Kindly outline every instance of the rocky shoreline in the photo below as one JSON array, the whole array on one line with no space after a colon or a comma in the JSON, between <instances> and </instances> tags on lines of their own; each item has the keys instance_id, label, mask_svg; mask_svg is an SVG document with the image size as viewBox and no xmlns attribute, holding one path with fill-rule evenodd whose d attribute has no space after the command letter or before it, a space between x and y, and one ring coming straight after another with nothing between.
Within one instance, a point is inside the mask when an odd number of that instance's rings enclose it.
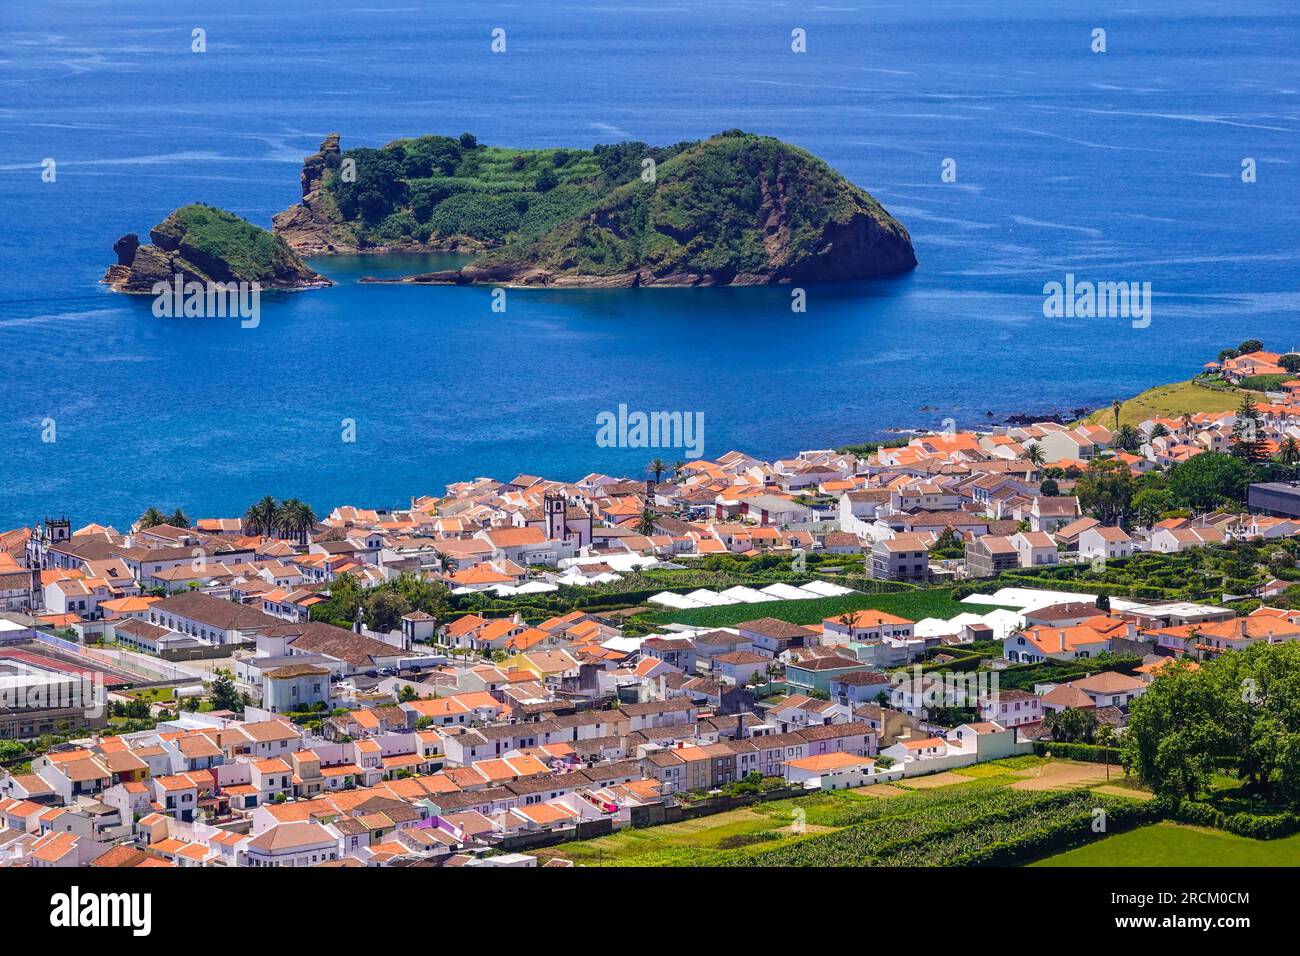
<instances>
[{"instance_id":1,"label":"rocky shoreline","mask_svg":"<svg viewBox=\"0 0 1300 956\"><path fill-rule=\"evenodd\" d=\"M169 287L180 277L181 283L257 283L262 291L293 291L327 287L335 283L311 269L279 238L223 210L195 204L177 209L148 232L152 243L142 243L136 233L123 234L112 246L118 261L109 267L101 280L117 293L153 295L160 283Z\"/></svg>"},{"instance_id":2,"label":"rocky shoreline","mask_svg":"<svg viewBox=\"0 0 1300 956\"><path fill-rule=\"evenodd\" d=\"M1002 420L1001 424L1018 427L1022 427L1041 422L1051 422L1064 425L1084 418L1096 410L1088 407L1078 407L1064 414L1055 411L1051 413L1028 414L1018 413L1007 416Z\"/></svg>"},{"instance_id":3,"label":"rocky shoreline","mask_svg":"<svg viewBox=\"0 0 1300 956\"><path fill-rule=\"evenodd\" d=\"M985 428L997 425L1013 427L1025 427L1038 423L1048 422L1065 425L1084 419L1096 410L1088 407L1077 407L1064 414L1058 411L1047 413L1012 413L999 419L991 410L985 413L986 420ZM901 438L934 433L933 426L917 427L896 426L883 429L881 433L888 436ZM966 427L978 430L982 426L970 425Z\"/></svg>"},{"instance_id":4,"label":"rocky shoreline","mask_svg":"<svg viewBox=\"0 0 1300 956\"><path fill-rule=\"evenodd\" d=\"M726 286L790 285L794 279L747 273L677 273L658 275L643 270L605 275L559 273L540 269L476 267L467 266L460 269L391 278L363 277L358 282L370 284L447 285L490 285L511 288L609 288L622 289L648 287L675 288L702 288Z\"/></svg>"}]
</instances>

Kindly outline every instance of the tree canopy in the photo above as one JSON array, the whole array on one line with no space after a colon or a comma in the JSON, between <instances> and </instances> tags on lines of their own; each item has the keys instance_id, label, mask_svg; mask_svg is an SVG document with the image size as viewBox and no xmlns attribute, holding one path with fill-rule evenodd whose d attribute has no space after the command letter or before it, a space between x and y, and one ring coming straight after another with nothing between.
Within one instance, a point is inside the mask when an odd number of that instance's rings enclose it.
<instances>
[{"instance_id":1,"label":"tree canopy","mask_svg":"<svg viewBox=\"0 0 1300 956\"><path fill-rule=\"evenodd\" d=\"M1121 752L1124 765L1159 794L1195 800L1206 791L1216 767L1229 766L1248 787L1294 807L1300 805L1300 644L1290 642L1273 644L1260 643L1204 663L1197 669L1176 662L1167 666L1145 694L1134 701Z\"/></svg>"}]
</instances>

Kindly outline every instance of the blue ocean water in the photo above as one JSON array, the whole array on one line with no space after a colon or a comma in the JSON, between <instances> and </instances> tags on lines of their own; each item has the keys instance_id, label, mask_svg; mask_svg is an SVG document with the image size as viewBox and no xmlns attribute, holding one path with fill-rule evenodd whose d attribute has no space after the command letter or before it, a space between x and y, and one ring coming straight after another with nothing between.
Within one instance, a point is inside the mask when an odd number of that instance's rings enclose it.
<instances>
[{"instance_id":1,"label":"blue ocean water","mask_svg":"<svg viewBox=\"0 0 1300 956\"><path fill-rule=\"evenodd\" d=\"M1225 5L1217 0L1064 3L931 0L923 3L671 2L450 3L228 0L206 5L141 0L4 0L0 19L0 528L30 522L49 512L123 524L149 505L231 516L262 495L297 496L315 504L395 505L474 475L640 473L653 451L597 448L595 415L618 407L703 412L708 456L736 447L770 457L882 435L886 428L985 423L988 415L1098 404L1190 373L1222 347L1256 336L1277 347L1296 345L1300 277L1296 150L1300 118L1300 13L1290 0ZM297 200L299 162L332 129L349 145L379 145L398 136L473 131L483 142L523 146L588 145L631 138L664 144L736 127L777 136L812 150L876 196L910 228L921 266L897 280L810 288L806 313L791 313L789 289L509 292L507 313L493 313L488 289L359 286L357 276L428 264L327 259L315 265L341 283L326 291L265 297L256 330L231 321L155 319L147 303L107 293L98 283L119 234L146 229L190 200L221 205L262 224ZM1142 330L1121 319L1044 319L1042 287L1072 271L1081 279L1151 282L1152 324ZM807 53L791 52L792 29L807 31ZM506 30L506 53L489 51L493 28ZM1258 182L1242 183L1242 159L1256 160ZM190 52L193 29L206 30L207 52ZM1094 28L1106 30L1106 53L1090 52ZM41 182L43 159L57 161L57 181ZM957 182L940 181L943 160L956 160ZM341 442L341 420L356 421L356 442ZM44 421L53 419L57 441L41 441Z\"/></svg>"}]
</instances>

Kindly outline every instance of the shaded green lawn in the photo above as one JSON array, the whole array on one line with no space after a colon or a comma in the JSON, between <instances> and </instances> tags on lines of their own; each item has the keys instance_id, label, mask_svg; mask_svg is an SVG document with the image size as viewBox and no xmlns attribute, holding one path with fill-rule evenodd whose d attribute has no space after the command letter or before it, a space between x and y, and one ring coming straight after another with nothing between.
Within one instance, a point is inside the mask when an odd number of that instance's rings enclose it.
<instances>
[{"instance_id":1,"label":"shaded green lawn","mask_svg":"<svg viewBox=\"0 0 1300 956\"><path fill-rule=\"evenodd\" d=\"M1229 833L1165 822L1144 827L1125 833L1103 838L1092 844L1074 849L1031 864L1037 866L1112 867L1119 866L1300 866L1300 834L1276 840L1266 841L1254 840Z\"/></svg>"},{"instance_id":2,"label":"shaded green lawn","mask_svg":"<svg viewBox=\"0 0 1300 956\"><path fill-rule=\"evenodd\" d=\"M140 700L147 701L151 703L168 703L174 701L175 688L171 687L154 687L131 692L133 696Z\"/></svg>"}]
</instances>

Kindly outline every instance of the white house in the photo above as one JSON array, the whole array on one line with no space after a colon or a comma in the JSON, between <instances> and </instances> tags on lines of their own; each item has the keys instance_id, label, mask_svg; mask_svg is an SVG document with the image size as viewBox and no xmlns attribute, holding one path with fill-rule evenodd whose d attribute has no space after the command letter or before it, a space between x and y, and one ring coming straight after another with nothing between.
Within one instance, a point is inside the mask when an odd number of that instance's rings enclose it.
<instances>
[{"instance_id":1,"label":"white house","mask_svg":"<svg viewBox=\"0 0 1300 956\"><path fill-rule=\"evenodd\" d=\"M1223 534L1216 528L1211 527L1197 528L1159 528L1150 536L1152 550L1164 553L1178 552L1191 548L1223 543Z\"/></svg>"},{"instance_id":2,"label":"white house","mask_svg":"<svg viewBox=\"0 0 1300 956\"><path fill-rule=\"evenodd\" d=\"M980 716L982 720L995 722L1004 727L1010 727L1039 722L1043 717L1040 699L1035 695L1026 691L1014 689L980 696L978 703Z\"/></svg>"},{"instance_id":3,"label":"white house","mask_svg":"<svg viewBox=\"0 0 1300 956\"><path fill-rule=\"evenodd\" d=\"M962 724L947 732L946 738L950 747L960 747L968 752L973 746L976 761L1000 759L1012 756L1026 748L1017 747L1017 736L1014 730L1007 728L994 720Z\"/></svg>"},{"instance_id":4,"label":"white house","mask_svg":"<svg viewBox=\"0 0 1300 956\"><path fill-rule=\"evenodd\" d=\"M283 823L267 828L248 841L241 865L252 867L295 867L310 866L339 859L342 855L340 834L333 826L304 821Z\"/></svg>"},{"instance_id":5,"label":"white house","mask_svg":"<svg viewBox=\"0 0 1300 956\"><path fill-rule=\"evenodd\" d=\"M887 489L871 489L843 493L839 499L839 529L859 536L868 535L873 539L880 536L880 531L875 525L876 519L885 515L889 511L890 493Z\"/></svg>"},{"instance_id":6,"label":"white house","mask_svg":"<svg viewBox=\"0 0 1300 956\"><path fill-rule=\"evenodd\" d=\"M738 685L744 685L756 674L762 674L771 663L771 658L756 654L751 651L737 650L710 658L710 666L715 675Z\"/></svg>"},{"instance_id":7,"label":"white house","mask_svg":"<svg viewBox=\"0 0 1300 956\"><path fill-rule=\"evenodd\" d=\"M806 789L834 790L863 786L871 774L875 758L850 754L845 752L829 752L786 761L783 766L785 780L789 783L802 786Z\"/></svg>"},{"instance_id":8,"label":"white house","mask_svg":"<svg viewBox=\"0 0 1300 956\"><path fill-rule=\"evenodd\" d=\"M1128 534L1119 526L1098 526L1084 530L1079 536L1078 541L1080 559L1090 561L1097 559L1106 560L1131 557L1133 550L1133 543Z\"/></svg>"},{"instance_id":9,"label":"white house","mask_svg":"<svg viewBox=\"0 0 1300 956\"><path fill-rule=\"evenodd\" d=\"M1020 567L1034 567L1059 564L1059 553L1055 542L1049 534L1041 531L1030 531L1016 533L1009 539L1019 556Z\"/></svg>"},{"instance_id":10,"label":"white house","mask_svg":"<svg viewBox=\"0 0 1300 956\"><path fill-rule=\"evenodd\" d=\"M811 519L811 511L807 506L791 500L765 494L742 499L742 511L746 516L757 519L762 526L781 526L805 522Z\"/></svg>"},{"instance_id":11,"label":"white house","mask_svg":"<svg viewBox=\"0 0 1300 956\"><path fill-rule=\"evenodd\" d=\"M1061 496L1055 497L1039 496L1034 498L1028 517L1032 531L1052 533L1076 520L1080 515L1079 498L1071 496Z\"/></svg>"}]
</instances>

